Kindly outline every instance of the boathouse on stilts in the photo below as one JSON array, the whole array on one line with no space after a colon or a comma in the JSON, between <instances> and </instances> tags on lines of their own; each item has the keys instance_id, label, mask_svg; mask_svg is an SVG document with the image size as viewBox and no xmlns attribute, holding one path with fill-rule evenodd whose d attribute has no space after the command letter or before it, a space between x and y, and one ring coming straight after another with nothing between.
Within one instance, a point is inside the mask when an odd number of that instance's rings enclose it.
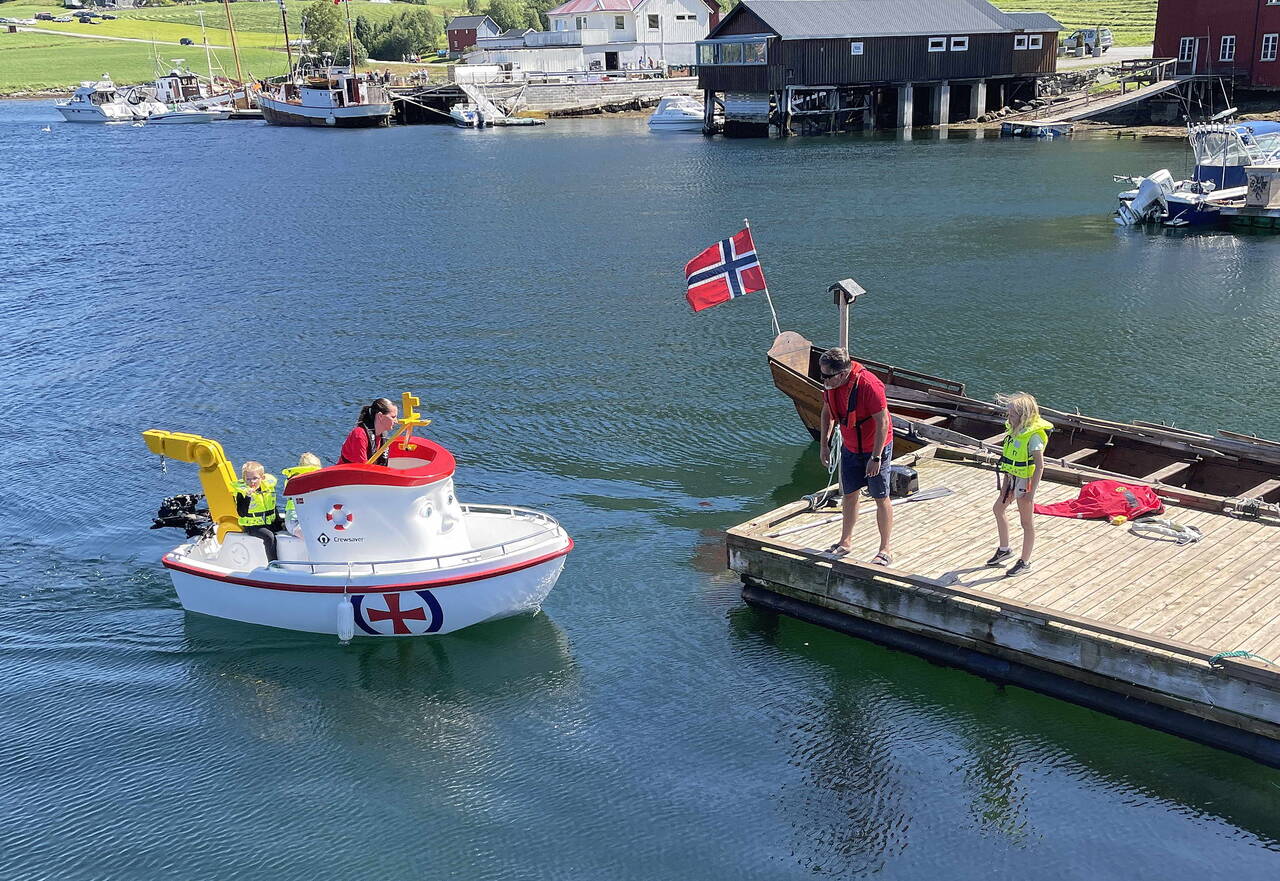
<instances>
[{"instance_id":1,"label":"boathouse on stilts","mask_svg":"<svg viewBox=\"0 0 1280 881\"><path fill-rule=\"evenodd\" d=\"M704 91L705 131L714 131L718 115L723 117L723 133L732 136L779 136L948 124L977 117L1014 100L1035 98L1037 79L1055 72L1059 24L1045 13L1004 13L983 0L741 0L698 46L699 87Z\"/></svg>"}]
</instances>

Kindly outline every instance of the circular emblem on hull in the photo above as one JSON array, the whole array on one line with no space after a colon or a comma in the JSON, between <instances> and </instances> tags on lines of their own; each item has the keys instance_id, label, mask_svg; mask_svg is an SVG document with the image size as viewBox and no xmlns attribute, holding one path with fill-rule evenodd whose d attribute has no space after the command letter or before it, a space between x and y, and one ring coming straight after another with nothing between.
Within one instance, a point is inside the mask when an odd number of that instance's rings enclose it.
<instances>
[{"instance_id":1,"label":"circular emblem on hull","mask_svg":"<svg viewBox=\"0 0 1280 881\"><path fill-rule=\"evenodd\" d=\"M335 531L344 531L354 523L354 514L348 510L345 510L343 504L334 504L325 516L327 520Z\"/></svg>"},{"instance_id":2,"label":"circular emblem on hull","mask_svg":"<svg viewBox=\"0 0 1280 881\"><path fill-rule=\"evenodd\" d=\"M420 590L377 594L352 594L351 599L356 626L369 635L413 635L439 632L443 624L443 611L439 602L429 590Z\"/></svg>"}]
</instances>

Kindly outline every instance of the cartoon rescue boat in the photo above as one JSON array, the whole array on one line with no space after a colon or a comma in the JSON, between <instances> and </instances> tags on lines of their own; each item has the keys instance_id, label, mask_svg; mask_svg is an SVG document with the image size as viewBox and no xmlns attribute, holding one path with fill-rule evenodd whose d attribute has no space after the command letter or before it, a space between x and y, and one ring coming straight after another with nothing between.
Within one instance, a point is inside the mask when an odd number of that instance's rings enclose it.
<instances>
[{"instance_id":1,"label":"cartoon rescue boat","mask_svg":"<svg viewBox=\"0 0 1280 881\"><path fill-rule=\"evenodd\" d=\"M148 447L156 455L197 464L208 510L197 510L200 496L179 496L165 501L154 526L182 526L191 540L162 556L184 609L236 621L339 636L405 636L448 633L482 622L538 610L558 579L574 542L553 517L510 505L460 505L454 492L455 457L439 444L413 435L413 428L429 423L414 411L418 399L405 394L399 426L388 441L389 466L362 464L335 465L289 478L282 493L295 502L296 524L277 536L277 560L269 562L262 541L240 531L234 500L235 473L218 442L195 435L154 430L142 432Z\"/></svg>"}]
</instances>

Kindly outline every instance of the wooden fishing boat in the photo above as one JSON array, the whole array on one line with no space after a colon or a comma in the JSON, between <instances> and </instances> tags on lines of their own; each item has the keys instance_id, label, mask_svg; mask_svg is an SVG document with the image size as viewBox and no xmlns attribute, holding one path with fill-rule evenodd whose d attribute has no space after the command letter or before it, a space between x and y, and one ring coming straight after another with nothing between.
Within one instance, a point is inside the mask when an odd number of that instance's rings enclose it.
<instances>
[{"instance_id":1,"label":"wooden fishing boat","mask_svg":"<svg viewBox=\"0 0 1280 881\"><path fill-rule=\"evenodd\" d=\"M1055 472L1076 474L1080 482L1104 477L1154 485L1161 496L1209 510L1225 510L1247 515L1280 514L1280 443L1226 430L1212 435L1146 421L1117 422L1041 407L1044 417L1055 424L1045 456ZM894 424L896 453L935 442L984 450L998 459L1005 418L1002 406L965 396L963 383L910 370L858 359L884 382ZM796 332L783 332L776 338L767 355L775 386L792 400L805 427L816 440L822 404L818 360L824 351Z\"/></svg>"}]
</instances>

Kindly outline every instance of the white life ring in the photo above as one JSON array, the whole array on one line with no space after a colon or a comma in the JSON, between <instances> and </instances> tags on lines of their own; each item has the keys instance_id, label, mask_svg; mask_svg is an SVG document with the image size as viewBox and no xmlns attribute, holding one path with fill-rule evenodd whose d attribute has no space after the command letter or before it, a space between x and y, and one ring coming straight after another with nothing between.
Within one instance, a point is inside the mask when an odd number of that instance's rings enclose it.
<instances>
[{"instance_id":1,"label":"white life ring","mask_svg":"<svg viewBox=\"0 0 1280 881\"><path fill-rule=\"evenodd\" d=\"M327 520L335 531L344 531L354 523L354 514L348 510L344 510L343 504L334 504L325 516Z\"/></svg>"}]
</instances>

